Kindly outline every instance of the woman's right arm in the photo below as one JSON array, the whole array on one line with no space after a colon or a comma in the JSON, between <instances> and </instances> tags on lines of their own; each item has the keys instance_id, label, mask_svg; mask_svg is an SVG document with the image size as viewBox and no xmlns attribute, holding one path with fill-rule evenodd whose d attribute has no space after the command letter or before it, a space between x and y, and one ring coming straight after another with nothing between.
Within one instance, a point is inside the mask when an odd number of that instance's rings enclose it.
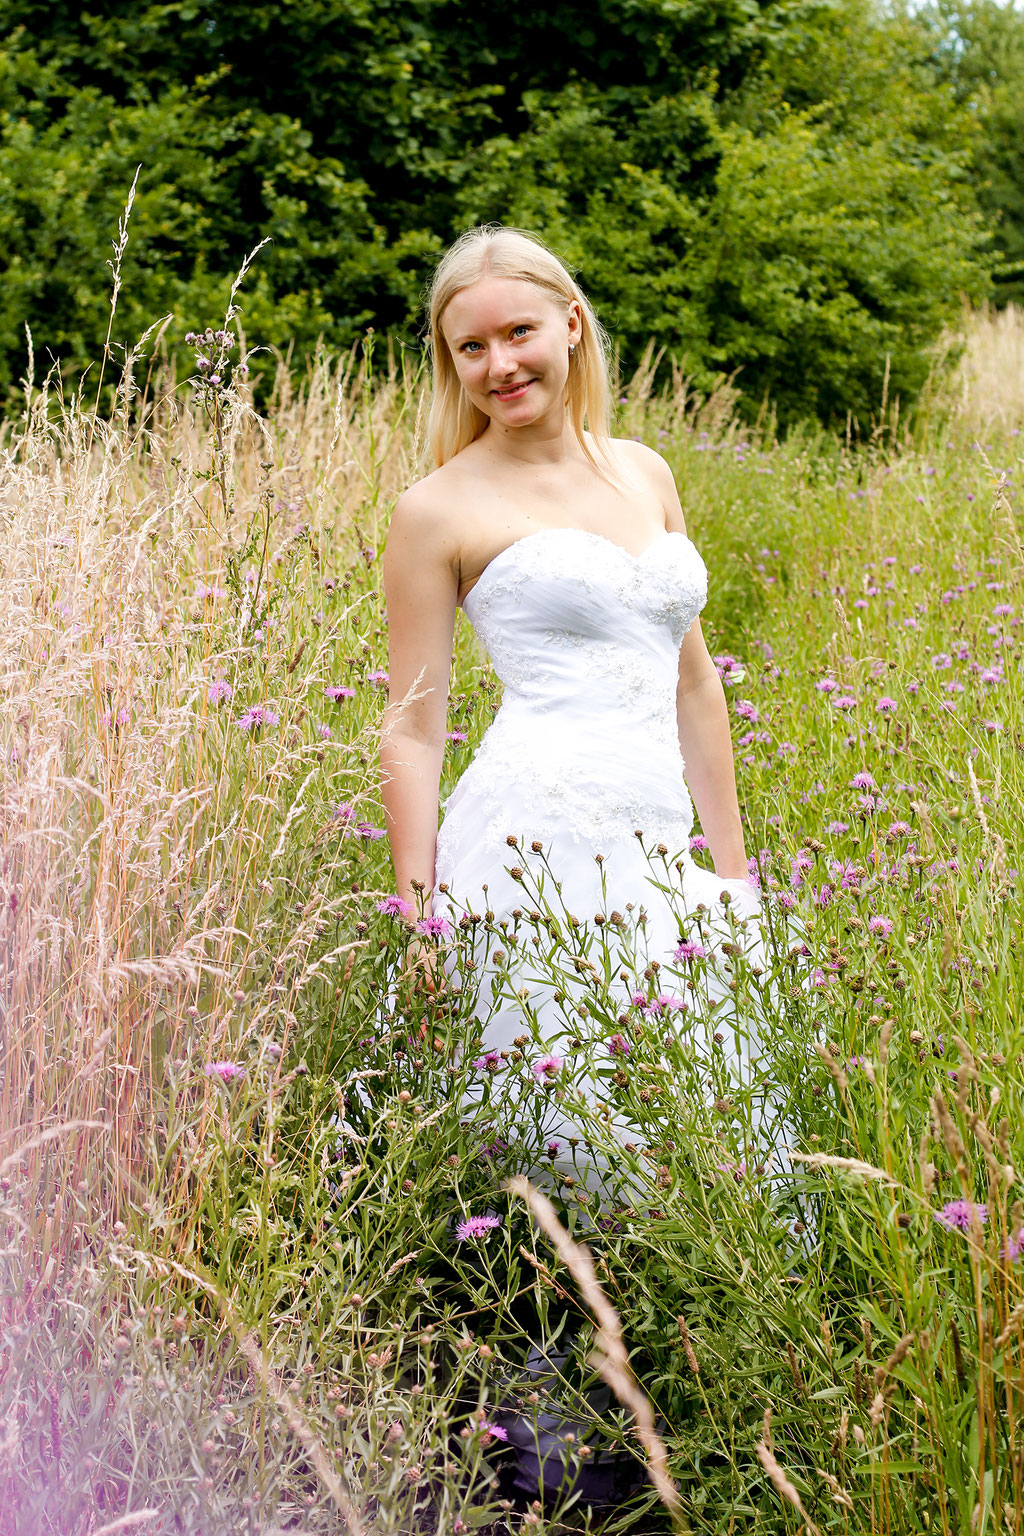
<instances>
[{"instance_id":1,"label":"woman's right arm","mask_svg":"<svg viewBox=\"0 0 1024 1536\"><path fill-rule=\"evenodd\" d=\"M427 913L434 880L440 774L445 746L448 692L458 591L458 550L446 521L430 505L436 498L415 485L400 498L393 512L383 563L389 646L389 700L384 719L380 749L382 797L398 893L416 911L421 900Z\"/></svg>"}]
</instances>

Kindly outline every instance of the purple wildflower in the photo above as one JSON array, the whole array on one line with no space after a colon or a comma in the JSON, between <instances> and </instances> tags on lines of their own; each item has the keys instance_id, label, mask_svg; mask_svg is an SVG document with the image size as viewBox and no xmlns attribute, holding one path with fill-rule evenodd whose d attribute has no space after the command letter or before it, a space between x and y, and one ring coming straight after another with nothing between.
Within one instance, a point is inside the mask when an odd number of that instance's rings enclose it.
<instances>
[{"instance_id":1,"label":"purple wildflower","mask_svg":"<svg viewBox=\"0 0 1024 1536\"><path fill-rule=\"evenodd\" d=\"M332 819L346 825L355 819L355 808L349 803L340 803L332 813Z\"/></svg>"},{"instance_id":2,"label":"purple wildflower","mask_svg":"<svg viewBox=\"0 0 1024 1536\"><path fill-rule=\"evenodd\" d=\"M869 919L868 926L869 931L882 937L887 939L892 933L894 928L894 924L892 920L881 915L874 915Z\"/></svg>"},{"instance_id":3,"label":"purple wildflower","mask_svg":"<svg viewBox=\"0 0 1024 1536\"><path fill-rule=\"evenodd\" d=\"M273 726L280 723L280 716L272 709L264 705L255 705L245 712L235 723L240 727L248 731L253 731L266 726Z\"/></svg>"},{"instance_id":4,"label":"purple wildflower","mask_svg":"<svg viewBox=\"0 0 1024 1536\"><path fill-rule=\"evenodd\" d=\"M496 1050L489 1050L483 1055L475 1059L472 1064L475 1071L481 1074L500 1070L501 1065L500 1053Z\"/></svg>"},{"instance_id":5,"label":"purple wildflower","mask_svg":"<svg viewBox=\"0 0 1024 1536\"><path fill-rule=\"evenodd\" d=\"M245 1069L237 1063L229 1060L220 1061L207 1063L204 1067L204 1074L209 1077L216 1077L221 1081L227 1083L240 1079L245 1076Z\"/></svg>"},{"instance_id":6,"label":"purple wildflower","mask_svg":"<svg viewBox=\"0 0 1024 1536\"><path fill-rule=\"evenodd\" d=\"M355 697L356 691L353 687L341 685L329 685L324 687L324 693L327 698L336 701Z\"/></svg>"},{"instance_id":7,"label":"purple wildflower","mask_svg":"<svg viewBox=\"0 0 1024 1536\"><path fill-rule=\"evenodd\" d=\"M215 705L223 702L230 701L234 693L234 687L225 679L216 679L210 684L207 694L208 702Z\"/></svg>"},{"instance_id":8,"label":"purple wildflower","mask_svg":"<svg viewBox=\"0 0 1024 1536\"><path fill-rule=\"evenodd\" d=\"M396 917L407 918L411 915L412 907L408 902L396 894L392 894L385 897L377 903L377 911L389 917Z\"/></svg>"},{"instance_id":9,"label":"purple wildflower","mask_svg":"<svg viewBox=\"0 0 1024 1536\"><path fill-rule=\"evenodd\" d=\"M204 601L208 601L220 599L227 596L227 589L214 585L210 585L202 584L197 588L196 595L197 600Z\"/></svg>"},{"instance_id":10,"label":"purple wildflower","mask_svg":"<svg viewBox=\"0 0 1024 1536\"><path fill-rule=\"evenodd\" d=\"M387 671L380 669L373 669L367 675L367 681L371 684L377 687L386 686L389 682L389 675Z\"/></svg>"},{"instance_id":11,"label":"purple wildflower","mask_svg":"<svg viewBox=\"0 0 1024 1536\"><path fill-rule=\"evenodd\" d=\"M838 820L830 822L826 830L829 835L839 836L843 835L849 831L849 824Z\"/></svg>"},{"instance_id":12,"label":"purple wildflower","mask_svg":"<svg viewBox=\"0 0 1024 1536\"><path fill-rule=\"evenodd\" d=\"M689 849L691 853L706 851L709 847L707 838L700 834L695 834L689 838Z\"/></svg>"},{"instance_id":13,"label":"purple wildflower","mask_svg":"<svg viewBox=\"0 0 1024 1536\"><path fill-rule=\"evenodd\" d=\"M838 697L833 698L832 702L835 709L842 711L849 711L857 707L857 699L852 695L848 694L844 694Z\"/></svg>"},{"instance_id":14,"label":"purple wildflower","mask_svg":"<svg viewBox=\"0 0 1024 1536\"><path fill-rule=\"evenodd\" d=\"M564 1064L563 1058L552 1052L541 1057L533 1065L531 1069L538 1081L547 1080L556 1076Z\"/></svg>"},{"instance_id":15,"label":"purple wildflower","mask_svg":"<svg viewBox=\"0 0 1024 1536\"><path fill-rule=\"evenodd\" d=\"M482 1215L468 1218L458 1224L456 1231L456 1239L460 1242L478 1238L485 1238L490 1231L500 1226L501 1222L498 1217L490 1215Z\"/></svg>"},{"instance_id":16,"label":"purple wildflower","mask_svg":"<svg viewBox=\"0 0 1024 1536\"><path fill-rule=\"evenodd\" d=\"M1024 1226L1017 1231L1016 1235L1011 1234L1003 1249L1003 1257L1006 1262L1017 1263L1024 1254Z\"/></svg>"},{"instance_id":17,"label":"purple wildflower","mask_svg":"<svg viewBox=\"0 0 1024 1536\"><path fill-rule=\"evenodd\" d=\"M734 707L737 716L748 721L752 724L756 724L760 720L759 712L754 704L748 700L741 699L737 701Z\"/></svg>"},{"instance_id":18,"label":"purple wildflower","mask_svg":"<svg viewBox=\"0 0 1024 1536\"><path fill-rule=\"evenodd\" d=\"M508 1437L507 1430L502 1427L483 1419L479 1424L479 1432L484 1436L486 1440L495 1439L502 1441L507 1441Z\"/></svg>"},{"instance_id":19,"label":"purple wildflower","mask_svg":"<svg viewBox=\"0 0 1024 1536\"><path fill-rule=\"evenodd\" d=\"M850 787L859 790L871 790L877 787L876 782L871 774L866 771L861 771L854 775L850 782Z\"/></svg>"},{"instance_id":20,"label":"purple wildflower","mask_svg":"<svg viewBox=\"0 0 1024 1536\"><path fill-rule=\"evenodd\" d=\"M557 1155L561 1147L561 1142L555 1138L547 1142L546 1146L546 1150L549 1156L553 1157Z\"/></svg>"},{"instance_id":21,"label":"purple wildflower","mask_svg":"<svg viewBox=\"0 0 1024 1536\"><path fill-rule=\"evenodd\" d=\"M946 1203L942 1210L934 1213L936 1221L949 1231L957 1230L970 1231L976 1219L979 1224L985 1224L988 1215L987 1206L983 1204L975 1204L968 1200L960 1198Z\"/></svg>"},{"instance_id":22,"label":"purple wildflower","mask_svg":"<svg viewBox=\"0 0 1024 1536\"><path fill-rule=\"evenodd\" d=\"M834 678L826 677L819 680L815 685L816 690L827 695L831 694L837 690L838 684Z\"/></svg>"},{"instance_id":23,"label":"purple wildflower","mask_svg":"<svg viewBox=\"0 0 1024 1536\"><path fill-rule=\"evenodd\" d=\"M627 1057L630 1052L630 1047L628 1042L624 1036L620 1033L614 1033L607 1042L609 1055L614 1058L619 1057Z\"/></svg>"},{"instance_id":24,"label":"purple wildflower","mask_svg":"<svg viewBox=\"0 0 1024 1536\"><path fill-rule=\"evenodd\" d=\"M708 951L705 946L698 942L692 941L681 941L677 946L674 953L676 961L684 963L690 963L696 960L707 958Z\"/></svg>"},{"instance_id":25,"label":"purple wildflower","mask_svg":"<svg viewBox=\"0 0 1024 1536\"><path fill-rule=\"evenodd\" d=\"M746 1162L732 1162L720 1161L715 1165L718 1170L732 1176L737 1183L741 1183L746 1174Z\"/></svg>"},{"instance_id":26,"label":"purple wildflower","mask_svg":"<svg viewBox=\"0 0 1024 1536\"><path fill-rule=\"evenodd\" d=\"M452 933L451 924L444 917L428 916L418 921L416 925L417 932L426 936L436 938L447 937Z\"/></svg>"},{"instance_id":27,"label":"purple wildflower","mask_svg":"<svg viewBox=\"0 0 1024 1536\"><path fill-rule=\"evenodd\" d=\"M931 664L936 670L948 668L951 664L951 657L946 653L939 652L933 655L931 659Z\"/></svg>"},{"instance_id":28,"label":"purple wildflower","mask_svg":"<svg viewBox=\"0 0 1024 1536\"><path fill-rule=\"evenodd\" d=\"M455 744L465 744L468 738L466 731L457 730L446 733L447 740Z\"/></svg>"},{"instance_id":29,"label":"purple wildflower","mask_svg":"<svg viewBox=\"0 0 1024 1536\"><path fill-rule=\"evenodd\" d=\"M376 827L366 822L360 822L355 831L355 835L365 841L374 841L386 837L386 829Z\"/></svg>"},{"instance_id":30,"label":"purple wildflower","mask_svg":"<svg viewBox=\"0 0 1024 1536\"><path fill-rule=\"evenodd\" d=\"M886 832L886 840L890 842L910 836L912 829L908 823L900 820L895 820L888 828Z\"/></svg>"}]
</instances>

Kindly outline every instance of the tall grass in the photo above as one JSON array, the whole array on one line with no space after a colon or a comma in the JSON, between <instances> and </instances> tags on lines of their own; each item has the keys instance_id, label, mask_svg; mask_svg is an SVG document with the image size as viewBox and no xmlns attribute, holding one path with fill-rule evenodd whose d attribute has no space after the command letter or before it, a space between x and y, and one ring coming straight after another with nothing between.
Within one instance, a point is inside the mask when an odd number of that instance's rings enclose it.
<instances>
[{"instance_id":1,"label":"tall grass","mask_svg":"<svg viewBox=\"0 0 1024 1536\"><path fill-rule=\"evenodd\" d=\"M417 471L423 414L422 378L402 359L316 358L300 378L279 367L260 414L232 326L198 335L196 378L184 385L140 353L102 418L44 382L5 425L0 483L0 917L2 1290L0 1294L0 1532L72 1532L668 1530L1022 1531L1024 1518L1019 1422L1024 1409L1020 1046L1019 806L1022 798L1020 430L1024 415L1019 314L972 320L961 370L914 435L893 417L864 445L743 427L727 391L703 403L640 375L622 395L620 425L667 455L712 580L706 623L734 707L741 797L770 917L769 966L758 976L737 956L729 1018L758 1017L768 1056L760 1076L730 1083L710 1041L661 1039L650 1005L619 1019L608 930L569 931L541 911L512 936L561 975L583 969L592 1039L628 1026L632 1056L606 1072L608 1095L644 1125L620 1199L596 1212L585 1180L552 1188L567 1227L585 1238L665 1445L680 1516L640 1477L611 1511L587 1510L577 1494L533 1508L508 1486L509 1449L487 1427L512 1403L531 1411L522 1368L532 1340L576 1339L556 1390L588 1429L570 1464L618 1452L643 1472L631 1413L599 1398L587 1360L593 1323L570 1271L504 1181L534 1169L510 1134L485 1143L459 1092L471 1001L403 993L399 927L377 908L391 881L375 780L386 646L377 564L392 499ZM456 636L446 788L456 779L497 704L497 688L461 616ZM796 1146L780 1180L756 1134L768 1103ZM501 1223L487 1237L460 1243L455 1220L489 1210ZM595 1112L592 1141L623 1157ZM494 943L484 924L452 944Z\"/></svg>"}]
</instances>

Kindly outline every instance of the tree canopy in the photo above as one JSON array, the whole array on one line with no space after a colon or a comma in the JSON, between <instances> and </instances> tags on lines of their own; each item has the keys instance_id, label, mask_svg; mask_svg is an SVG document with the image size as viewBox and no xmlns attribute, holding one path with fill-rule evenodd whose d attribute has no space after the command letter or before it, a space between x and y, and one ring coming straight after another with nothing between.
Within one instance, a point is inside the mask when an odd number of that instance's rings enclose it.
<instances>
[{"instance_id":1,"label":"tree canopy","mask_svg":"<svg viewBox=\"0 0 1024 1536\"><path fill-rule=\"evenodd\" d=\"M0 0L0 260L0 387L10 390L24 371L26 322L39 358L54 357L72 375L96 356L107 328L110 242L137 166L142 165L118 309L118 332L128 339L171 310L170 341L222 314L228 283L248 251L269 236L246 284L245 323L250 337L301 357L316 345L347 346L371 323L417 345L422 288L436 254L464 226L483 220L521 223L545 237L578 268L628 368L651 339L700 383L733 372L754 411L767 393L784 419L869 417L880 408L884 380L909 403L927 377L934 340L966 294L976 299L1024 243L1017 123L1024 112L1023 88L1004 73L1021 37L994 0L971 0L974 9L899 15L864 0L572 0L541 7L509 7L494 0L181 0L144 4L115 0Z\"/></svg>"}]
</instances>

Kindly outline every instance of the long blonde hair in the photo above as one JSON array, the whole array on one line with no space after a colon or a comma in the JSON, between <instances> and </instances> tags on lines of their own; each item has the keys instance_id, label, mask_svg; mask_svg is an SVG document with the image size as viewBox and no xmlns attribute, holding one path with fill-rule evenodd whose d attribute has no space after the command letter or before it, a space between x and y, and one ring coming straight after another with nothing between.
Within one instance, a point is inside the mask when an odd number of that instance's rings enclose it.
<instances>
[{"instance_id":1,"label":"long blonde hair","mask_svg":"<svg viewBox=\"0 0 1024 1536\"><path fill-rule=\"evenodd\" d=\"M482 434L490 419L468 399L460 384L453 357L440 327L450 299L486 274L528 281L565 305L574 300L579 304L582 327L580 339L570 357L565 403L572 428L585 454L603 475L612 467L609 450L610 383L608 338L592 307L564 263L539 238L521 229L492 224L466 230L443 255L429 287L429 336L433 376L433 387L428 424L428 439L436 466L443 464ZM605 464L599 463L583 431L586 426Z\"/></svg>"}]
</instances>

